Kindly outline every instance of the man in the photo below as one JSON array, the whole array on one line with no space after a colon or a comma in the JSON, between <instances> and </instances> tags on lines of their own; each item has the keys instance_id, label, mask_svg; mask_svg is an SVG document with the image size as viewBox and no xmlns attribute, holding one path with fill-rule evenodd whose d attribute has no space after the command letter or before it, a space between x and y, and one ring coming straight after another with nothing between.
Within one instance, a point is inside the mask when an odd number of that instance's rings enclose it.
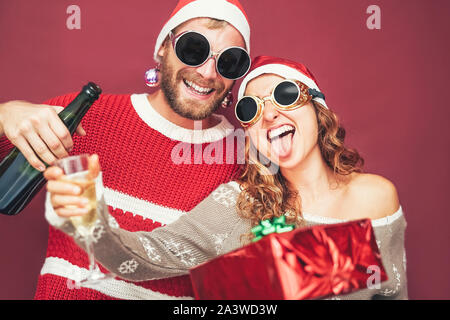
<instances>
[{"instance_id":1,"label":"man","mask_svg":"<svg viewBox=\"0 0 450 320\"><path fill-rule=\"evenodd\" d=\"M74 94L51 99L46 106L34 105L24 102L10 102L0 107L0 144L0 157L12 147L8 140L18 147L33 166L38 169L44 165L40 159L48 163L69 154L94 153L99 155L102 168L106 202L111 213L121 228L131 231L148 231L175 220L181 215L190 210L219 185L232 179L239 171L238 163L227 161L206 165L193 150L202 151L211 144L226 147L225 138L234 129L224 117L212 114L227 96L237 78L247 71L245 50L249 50L250 28L245 14L238 0L181 0L162 29L155 47L155 60L160 63L160 88L154 94L103 95L91 108L72 139L56 114L74 98ZM86 254L69 238L55 228L50 227L47 255L37 286L36 299L153 299L188 298L193 295L188 276L136 283L118 279L101 282L88 288L76 286L74 281L87 272L88 262ZM173 162L174 152L180 144L190 147L179 150L192 150L181 164ZM203 53L206 39L212 53L199 59L199 53ZM186 253L174 242L172 250L179 250L180 260ZM48 214L49 200L47 196L46 217L51 219ZM241 51L227 51L228 48L241 48ZM195 124L201 122L201 131Z\"/></svg>"}]
</instances>

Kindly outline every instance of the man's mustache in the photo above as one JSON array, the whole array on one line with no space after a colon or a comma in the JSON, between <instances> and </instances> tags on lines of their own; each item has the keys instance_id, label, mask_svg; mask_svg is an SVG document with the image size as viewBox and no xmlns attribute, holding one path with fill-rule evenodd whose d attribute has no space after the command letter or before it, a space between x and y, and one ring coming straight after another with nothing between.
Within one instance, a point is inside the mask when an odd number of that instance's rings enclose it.
<instances>
[{"instance_id":1,"label":"man's mustache","mask_svg":"<svg viewBox=\"0 0 450 320\"><path fill-rule=\"evenodd\" d=\"M224 84L218 81L210 80L206 79L201 75L198 73L194 71L186 70L180 70L177 75L177 79L180 80L185 79L185 80L193 82L198 85L202 87L205 87L214 89L218 92L220 92L224 90Z\"/></svg>"}]
</instances>

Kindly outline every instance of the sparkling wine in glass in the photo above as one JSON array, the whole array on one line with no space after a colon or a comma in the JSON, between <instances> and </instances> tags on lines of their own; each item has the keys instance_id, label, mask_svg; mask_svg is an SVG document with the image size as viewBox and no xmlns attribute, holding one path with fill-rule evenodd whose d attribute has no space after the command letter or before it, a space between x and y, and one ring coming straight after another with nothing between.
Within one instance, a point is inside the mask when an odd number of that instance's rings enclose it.
<instances>
[{"instance_id":1,"label":"sparkling wine in glass","mask_svg":"<svg viewBox=\"0 0 450 320\"><path fill-rule=\"evenodd\" d=\"M83 192L81 196L85 197L89 200L88 207L88 213L81 216L74 216L69 218L76 229L78 233L86 244L86 250L89 260L89 272L87 277L78 283L82 285L97 283L99 281L113 277L111 273L105 274L101 272L98 265L95 260L94 249L93 245L94 241L94 231L97 220L97 201L101 196L102 190L96 188L96 179L101 179L101 176L94 178L89 175L89 154L83 154L59 159L54 164L63 170L65 176L63 179L82 187Z\"/></svg>"}]
</instances>

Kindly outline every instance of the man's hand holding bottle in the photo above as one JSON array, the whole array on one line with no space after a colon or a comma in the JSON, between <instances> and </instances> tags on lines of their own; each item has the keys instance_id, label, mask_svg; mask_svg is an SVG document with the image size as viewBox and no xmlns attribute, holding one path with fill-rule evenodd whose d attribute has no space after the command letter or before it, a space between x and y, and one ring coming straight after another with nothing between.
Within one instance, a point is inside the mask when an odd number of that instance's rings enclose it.
<instances>
[{"instance_id":1,"label":"man's hand holding bottle","mask_svg":"<svg viewBox=\"0 0 450 320\"><path fill-rule=\"evenodd\" d=\"M43 161L48 164L52 164L57 159L66 157L73 147L73 141L70 132L58 115L64 108L63 107L29 103L24 101L10 101L0 105L0 136L4 135L19 149L30 164L39 171L45 171L45 165ZM76 133L82 136L87 135L81 124L76 128Z\"/></svg>"}]
</instances>

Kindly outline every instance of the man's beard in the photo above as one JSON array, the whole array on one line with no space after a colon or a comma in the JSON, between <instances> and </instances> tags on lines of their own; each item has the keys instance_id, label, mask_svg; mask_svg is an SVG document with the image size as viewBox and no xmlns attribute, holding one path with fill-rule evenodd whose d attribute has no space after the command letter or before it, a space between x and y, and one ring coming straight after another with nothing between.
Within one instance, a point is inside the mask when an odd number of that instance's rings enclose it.
<instances>
[{"instance_id":1,"label":"man's beard","mask_svg":"<svg viewBox=\"0 0 450 320\"><path fill-rule=\"evenodd\" d=\"M188 70L187 69L181 70L175 75L172 66L163 58L160 69L161 73L160 87L165 95L170 106L174 112L183 117L193 120L201 120L210 116L218 109L228 92L224 88L223 83L218 83L212 80L206 80L200 75L194 71ZM177 93L177 83L182 82L184 78L189 81L196 81L205 87L214 88L213 94L219 92L223 92L210 103L198 101L194 99L181 99L178 91Z\"/></svg>"}]
</instances>

